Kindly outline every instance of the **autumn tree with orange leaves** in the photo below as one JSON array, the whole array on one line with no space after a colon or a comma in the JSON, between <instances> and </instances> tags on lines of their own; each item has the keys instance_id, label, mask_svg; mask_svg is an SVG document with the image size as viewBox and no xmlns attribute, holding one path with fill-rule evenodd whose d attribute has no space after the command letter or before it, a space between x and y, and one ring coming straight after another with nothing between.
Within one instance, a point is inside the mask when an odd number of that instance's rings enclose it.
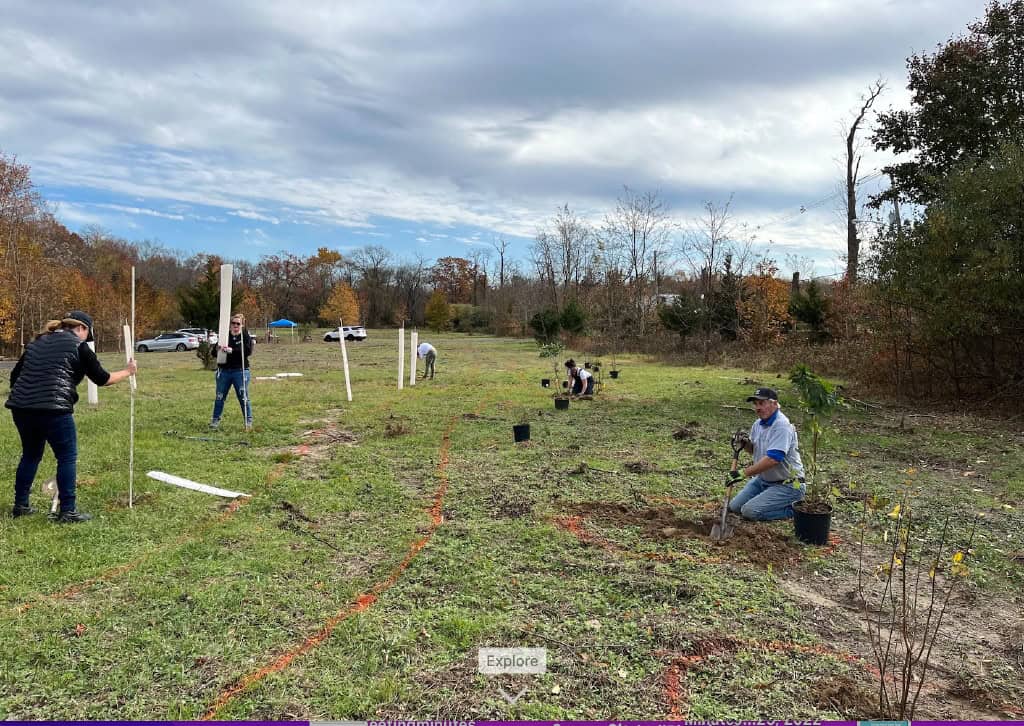
<instances>
[{"instance_id":1,"label":"autumn tree with orange leaves","mask_svg":"<svg viewBox=\"0 0 1024 726\"><path fill-rule=\"evenodd\" d=\"M760 345L777 341L792 325L792 318L789 312L789 285L784 281L776 277L778 268L773 260L765 259L756 264L755 273L744 278L744 295L738 304L742 327L741 336L744 340Z\"/></svg>"}]
</instances>

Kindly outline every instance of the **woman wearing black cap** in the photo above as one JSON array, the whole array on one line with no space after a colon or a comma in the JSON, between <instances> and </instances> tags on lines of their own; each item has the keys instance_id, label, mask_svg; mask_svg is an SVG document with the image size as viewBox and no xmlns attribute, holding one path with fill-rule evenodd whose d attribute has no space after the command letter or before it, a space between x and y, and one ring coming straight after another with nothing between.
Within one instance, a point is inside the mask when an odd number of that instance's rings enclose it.
<instances>
[{"instance_id":1,"label":"woman wearing black cap","mask_svg":"<svg viewBox=\"0 0 1024 726\"><path fill-rule=\"evenodd\" d=\"M78 399L76 388L85 375L98 386L112 385L137 372L136 362L132 359L125 369L109 374L86 343L93 340L93 320L88 314L78 310L69 312L62 320L50 321L42 333L26 347L10 376L10 394L5 406L10 409L22 442L22 456L16 473L13 517L36 513L36 509L30 506L30 490L47 442L57 459L57 482L61 509L55 521L65 523L84 522L92 516L76 510L77 435L73 415L73 408Z\"/></svg>"}]
</instances>

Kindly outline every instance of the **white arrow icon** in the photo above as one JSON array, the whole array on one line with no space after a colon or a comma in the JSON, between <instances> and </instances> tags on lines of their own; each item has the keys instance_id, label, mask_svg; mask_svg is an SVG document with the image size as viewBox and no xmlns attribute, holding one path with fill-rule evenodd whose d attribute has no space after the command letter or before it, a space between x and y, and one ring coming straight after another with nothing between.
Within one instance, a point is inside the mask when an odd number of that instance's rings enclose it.
<instances>
[{"instance_id":1,"label":"white arrow icon","mask_svg":"<svg viewBox=\"0 0 1024 726\"><path fill-rule=\"evenodd\" d=\"M500 685L499 690L501 694L511 705L515 705L516 703L521 697L528 690L527 687L523 687L514 697L509 695Z\"/></svg>"}]
</instances>

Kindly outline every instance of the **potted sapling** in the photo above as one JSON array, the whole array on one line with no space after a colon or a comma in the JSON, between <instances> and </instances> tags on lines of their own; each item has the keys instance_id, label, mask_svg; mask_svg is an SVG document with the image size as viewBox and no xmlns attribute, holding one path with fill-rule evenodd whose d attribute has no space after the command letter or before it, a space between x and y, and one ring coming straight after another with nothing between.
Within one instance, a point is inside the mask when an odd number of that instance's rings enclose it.
<instances>
[{"instance_id":1,"label":"potted sapling","mask_svg":"<svg viewBox=\"0 0 1024 726\"><path fill-rule=\"evenodd\" d=\"M801 406L806 414L804 428L810 439L810 448L804 451L806 462L806 493L803 499L794 504L794 530L798 539L809 544L822 545L828 541L835 492L821 474L820 467L821 444L823 439L822 419L830 415L839 407L845 405L837 389L836 385L816 375L806 365L800 364L792 370L789 377L799 393Z\"/></svg>"}]
</instances>

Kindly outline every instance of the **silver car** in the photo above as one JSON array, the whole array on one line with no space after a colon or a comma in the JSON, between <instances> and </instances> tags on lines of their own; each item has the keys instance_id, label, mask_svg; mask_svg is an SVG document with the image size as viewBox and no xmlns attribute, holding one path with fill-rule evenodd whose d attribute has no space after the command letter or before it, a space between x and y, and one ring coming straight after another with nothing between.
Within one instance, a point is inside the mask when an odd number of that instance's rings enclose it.
<instances>
[{"instance_id":1,"label":"silver car","mask_svg":"<svg viewBox=\"0 0 1024 726\"><path fill-rule=\"evenodd\" d=\"M196 336L184 333L176 332L160 334L154 338L138 341L136 345L136 350L141 353L152 351L180 351L193 350L198 348L199 342Z\"/></svg>"}]
</instances>

